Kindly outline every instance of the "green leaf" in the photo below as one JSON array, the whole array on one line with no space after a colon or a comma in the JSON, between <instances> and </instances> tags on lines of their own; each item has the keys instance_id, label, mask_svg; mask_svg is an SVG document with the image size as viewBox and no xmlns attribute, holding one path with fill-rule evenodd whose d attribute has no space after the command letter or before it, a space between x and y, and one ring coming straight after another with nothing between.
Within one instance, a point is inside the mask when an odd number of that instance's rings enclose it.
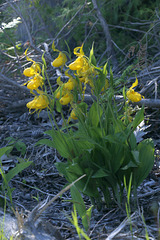
<instances>
[{"instance_id":1,"label":"green leaf","mask_svg":"<svg viewBox=\"0 0 160 240\"><path fill-rule=\"evenodd\" d=\"M113 89L114 80L113 82L113 73L111 68L110 71L110 85Z\"/></svg>"},{"instance_id":2,"label":"green leaf","mask_svg":"<svg viewBox=\"0 0 160 240\"><path fill-rule=\"evenodd\" d=\"M91 141L95 140L97 143L101 143L98 141L101 141L102 137L102 131L104 130L99 127L90 127L89 130L89 134L92 140Z\"/></svg>"},{"instance_id":3,"label":"green leaf","mask_svg":"<svg viewBox=\"0 0 160 240\"><path fill-rule=\"evenodd\" d=\"M6 174L5 175L6 181L8 182L15 176L20 172L21 172L26 168L28 167L33 163L30 161L26 162L25 162L17 164L16 167L15 167L12 169Z\"/></svg>"},{"instance_id":4,"label":"green leaf","mask_svg":"<svg viewBox=\"0 0 160 240\"><path fill-rule=\"evenodd\" d=\"M75 185L74 185L70 188L72 199L74 202L79 215L80 215L81 218L84 214L85 212L86 214L86 209L83 198L82 198L81 194Z\"/></svg>"},{"instance_id":5,"label":"green leaf","mask_svg":"<svg viewBox=\"0 0 160 240\"><path fill-rule=\"evenodd\" d=\"M134 158L136 164L139 164L139 151L135 150L132 150L131 152Z\"/></svg>"},{"instance_id":6,"label":"green leaf","mask_svg":"<svg viewBox=\"0 0 160 240\"><path fill-rule=\"evenodd\" d=\"M42 139L38 141L35 145L45 145L49 147L54 147L53 141L48 139Z\"/></svg>"},{"instance_id":7,"label":"green leaf","mask_svg":"<svg viewBox=\"0 0 160 240\"><path fill-rule=\"evenodd\" d=\"M127 164L125 165L120 169L124 171L129 169L132 168L136 168L137 166L137 164L131 161Z\"/></svg>"},{"instance_id":8,"label":"green leaf","mask_svg":"<svg viewBox=\"0 0 160 240\"><path fill-rule=\"evenodd\" d=\"M26 151L26 147L25 143L21 142L23 141L18 141L15 143L15 147L17 150L18 151L23 155L24 155Z\"/></svg>"},{"instance_id":9,"label":"green leaf","mask_svg":"<svg viewBox=\"0 0 160 240\"><path fill-rule=\"evenodd\" d=\"M66 170L68 173L69 176L69 173L74 173L79 176L80 176L84 174L83 170L81 168L78 163L75 163L71 164L68 168L67 166Z\"/></svg>"},{"instance_id":10,"label":"green leaf","mask_svg":"<svg viewBox=\"0 0 160 240\"><path fill-rule=\"evenodd\" d=\"M67 178L67 174L66 169L68 166L68 162L63 163L65 162L56 162L55 165L59 173L63 175Z\"/></svg>"},{"instance_id":11,"label":"green leaf","mask_svg":"<svg viewBox=\"0 0 160 240\"><path fill-rule=\"evenodd\" d=\"M133 131L134 131L139 124L144 120L144 106L143 106L140 111L138 111L132 123Z\"/></svg>"},{"instance_id":12,"label":"green leaf","mask_svg":"<svg viewBox=\"0 0 160 240\"><path fill-rule=\"evenodd\" d=\"M139 143L138 147L139 153L139 161L140 163L138 167L134 169L133 175L134 179L134 182L137 188L141 183L148 175L152 168L154 163L154 145L151 139L146 139Z\"/></svg>"},{"instance_id":13,"label":"green leaf","mask_svg":"<svg viewBox=\"0 0 160 240\"><path fill-rule=\"evenodd\" d=\"M68 133L63 133L63 132L52 129L53 130L46 131L46 133L50 135L52 138L52 147L56 148L60 155L65 158L70 159L71 157L71 160L74 154L75 148L75 147L73 143L74 140L71 139ZM48 142L50 145L49 141Z\"/></svg>"},{"instance_id":14,"label":"green leaf","mask_svg":"<svg viewBox=\"0 0 160 240\"><path fill-rule=\"evenodd\" d=\"M122 92L124 99L126 99L126 90L124 85Z\"/></svg>"},{"instance_id":15,"label":"green leaf","mask_svg":"<svg viewBox=\"0 0 160 240\"><path fill-rule=\"evenodd\" d=\"M82 113L86 114L87 113L87 109L88 107L87 103L83 102L82 102L78 104L78 109L80 109Z\"/></svg>"},{"instance_id":16,"label":"green leaf","mask_svg":"<svg viewBox=\"0 0 160 240\"><path fill-rule=\"evenodd\" d=\"M0 149L0 158L6 153L8 153L12 151L13 147L14 146L10 146L8 147L4 147Z\"/></svg>"},{"instance_id":17,"label":"green leaf","mask_svg":"<svg viewBox=\"0 0 160 240\"><path fill-rule=\"evenodd\" d=\"M93 205L86 211L88 218L89 222L90 222L92 211Z\"/></svg>"},{"instance_id":18,"label":"green leaf","mask_svg":"<svg viewBox=\"0 0 160 240\"><path fill-rule=\"evenodd\" d=\"M123 163L125 159L125 149L122 144L112 144L111 148L110 146L111 158L110 163L112 170L113 173L115 173L119 170Z\"/></svg>"},{"instance_id":19,"label":"green leaf","mask_svg":"<svg viewBox=\"0 0 160 240\"><path fill-rule=\"evenodd\" d=\"M106 74L103 73L103 71L100 71L98 78L95 80L95 92L99 95L101 93L102 89L105 85L106 78Z\"/></svg>"},{"instance_id":20,"label":"green leaf","mask_svg":"<svg viewBox=\"0 0 160 240\"><path fill-rule=\"evenodd\" d=\"M62 109L62 103L61 105L58 99L56 102L56 111L59 113L61 113Z\"/></svg>"},{"instance_id":21,"label":"green leaf","mask_svg":"<svg viewBox=\"0 0 160 240\"><path fill-rule=\"evenodd\" d=\"M73 200L76 207L78 213L82 219L83 225L86 231L88 230L88 222L87 218L86 209L83 198L82 197L80 193L76 187L77 186L72 186L70 190L71 192L72 200Z\"/></svg>"},{"instance_id":22,"label":"green leaf","mask_svg":"<svg viewBox=\"0 0 160 240\"><path fill-rule=\"evenodd\" d=\"M98 127L97 126L98 124L100 119L99 119L102 115L103 111L101 107L96 103L98 102L94 102L91 107L88 114L88 122L90 126ZM98 112L99 110L99 114Z\"/></svg>"},{"instance_id":23,"label":"green leaf","mask_svg":"<svg viewBox=\"0 0 160 240\"><path fill-rule=\"evenodd\" d=\"M136 138L133 132L130 134L130 136L128 140L130 144L131 150L135 150L137 146L137 143Z\"/></svg>"},{"instance_id":24,"label":"green leaf","mask_svg":"<svg viewBox=\"0 0 160 240\"><path fill-rule=\"evenodd\" d=\"M85 212L85 213L82 217L82 223L86 231L88 230L90 223L91 216L93 205Z\"/></svg>"},{"instance_id":25,"label":"green leaf","mask_svg":"<svg viewBox=\"0 0 160 240\"><path fill-rule=\"evenodd\" d=\"M91 177L94 178L100 178L105 177L110 175L111 174L107 173L108 172L101 168Z\"/></svg>"}]
</instances>

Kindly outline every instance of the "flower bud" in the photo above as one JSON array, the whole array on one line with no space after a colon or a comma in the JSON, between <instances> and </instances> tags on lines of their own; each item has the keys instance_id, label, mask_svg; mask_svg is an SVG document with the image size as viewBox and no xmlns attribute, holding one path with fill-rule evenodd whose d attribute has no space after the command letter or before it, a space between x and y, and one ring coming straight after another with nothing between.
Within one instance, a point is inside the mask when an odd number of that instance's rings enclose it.
<instances>
[{"instance_id":1,"label":"flower bud","mask_svg":"<svg viewBox=\"0 0 160 240\"><path fill-rule=\"evenodd\" d=\"M132 89L131 89L129 90L128 90L126 94L128 99L133 102L137 102L141 101L142 97L140 93L136 92Z\"/></svg>"},{"instance_id":2,"label":"flower bud","mask_svg":"<svg viewBox=\"0 0 160 240\"><path fill-rule=\"evenodd\" d=\"M75 109L74 108L71 112L70 116L73 120L77 120L78 119L75 113Z\"/></svg>"},{"instance_id":3,"label":"flower bud","mask_svg":"<svg viewBox=\"0 0 160 240\"><path fill-rule=\"evenodd\" d=\"M38 64L34 62L31 67L24 69L23 74L27 77L31 77L35 75L36 74L41 72L41 68L40 68L39 64Z\"/></svg>"}]
</instances>

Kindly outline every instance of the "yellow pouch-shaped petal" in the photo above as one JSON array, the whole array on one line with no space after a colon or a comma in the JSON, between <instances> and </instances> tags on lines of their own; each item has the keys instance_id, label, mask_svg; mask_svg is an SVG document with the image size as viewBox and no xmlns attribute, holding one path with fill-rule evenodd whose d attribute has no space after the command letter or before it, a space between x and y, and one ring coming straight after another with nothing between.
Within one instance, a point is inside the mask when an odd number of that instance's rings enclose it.
<instances>
[{"instance_id":1,"label":"yellow pouch-shaped petal","mask_svg":"<svg viewBox=\"0 0 160 240\"><path fill-rule=\"evenodd\" d=\"M31 109L35 109L37 111L45 108L48 107L49 103L47 96L43 95L39 95L41 96L37 96L30 102L28 102L26 106L31 110Z\"/></svg>"},{"instance_id":2,"label":"yellow pouch-shaped petal","mask_svg":"<svg viewBox=\"0 0 160 240\"><path fill-rule=\"evenodd\" d=\"M75 61L68 66L71 70L80 70L83 66L84 64L83 57L78 57Z\"/></svg>"},{"instance_id":3,"label":"yellow pouch-shaped petal","mask_svg":"<svg viewBox=\"0 0 160 240\"><path fill-rule=\"evenodd\" d=\"M29 68L24 69L23 73L26 77L30 77L34 76L35 72L34 69L32 69L31 67Z\"/></svg>"},{"instance_id":4,"label":"yellow pouch-shaped petal","mask_svg":"<svg viewBox=\"0 0 160 240\"><path fill-rule=\"evenodd\" d=\"M35 75L36 74L41 72L41 68L40 68L39 64L38 64L34 62L31 67L24 69L23 74L27 77L31 77Z\"/></svg>"},{"instance_id":5,"label":"yellow pouch-shaped petal","mask_svg":"<svg viewBox=\"0 0 160 240\"><path fill-rule=\"evenodd\" d=\"M37 81L32 80L27 84L27 88L31 90L36 90L41 84Z\"/></svg>"},{"instance_id":6,"label":"yellow pouch-shaped petal","mask_svg":"<svg viewBox=\"0 0 160 240\"><path fill-rule=\"evenodd\" d=\"M42 76L41 76L38 74L36 74L34 78L30 80L28 84L27 83L27 88L31 90L36 90L38 87L42 87L43 83Z\"/></svg>"},{"instance_id":7,"label":"yellow pouch-shaped petal","mask_svg":"<svg viewBox=\"0 0 160 240\"><path fill-rule=\"evenodd\" d=\"M61 52L60 52L58 56L52 63L53 66L56 67L64 66L67 60L67 58L65 54Z\"/></svg>"},{"instance_id":8,"label":"yellow pouch-shaped petal","mask_svg":"<svg viewBox=\"0 0 160 240\"><path fill-rule=\"evenodd\" d=\"M128 99L133 102L137 102L141 101L141 100L143 96L137 92L136 93L133 89L129 89L131 90L128 90L126 94Z\"/></svg>"},{"instance_id":9,"label":"yellow pouch-shaped petal","mask_svg":"<svg viewBox=\"0 0 160 240\"><path fill-rule=\"evenodd\" d=\"M49 103L47 96L43 95L40 95L37 100L36 103L36 108L39 109L43 109L47 107L48 107Z\"/></svg>"},{"instance_id":10,"label":"yellow pouch-shaped petal","mask_svg":"<svg viewBox=\"0 0 160 240\"><path fill-rule=\"evenodd\" d=\"M31 109L30 110L35 108L35 101L37 97L34 98L34 99L26 104L27 108Z\"/></svg>"},{"instance_id":11,"label":"yellow pouch-shaped petal","mask_svg":"<svg viewBox=\"0 0 160 240\"><path fill-rule=\"evenodd\" d=\"M67 81L64 85L64 88L70 90L70 91L74 89L75 84L74 84L73 80L69 79L68 82Z\"/></svg>"},{"instance_id":12,"label":"yellow pouch-shaped petal","mask_svg":"<svg viewBox=\"0 0 160 240\"><path fill-rule=\"evenodd\" d=\"M65 95L59 100L62 105L66 105L70 103L71 99L71 96L68 94Z\"/></svg>"}]
</instances>

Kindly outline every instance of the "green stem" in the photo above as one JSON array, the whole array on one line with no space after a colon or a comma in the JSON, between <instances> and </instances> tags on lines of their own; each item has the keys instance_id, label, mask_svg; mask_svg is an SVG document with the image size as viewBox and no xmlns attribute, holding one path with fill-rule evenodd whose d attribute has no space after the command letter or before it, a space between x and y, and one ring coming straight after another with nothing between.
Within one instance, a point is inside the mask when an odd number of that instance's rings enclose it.
<instances>
[{"instance_id":1,"label":"green stem","mask_svg":"<svg viewBox=\"0 0 160 240\"><path fill-rule=\"evenodd\" d=\"M53 97L54 95L54 91L53 93L52 87L50 83L50 81L48 75L46 71L46 70L45 68L45 72L48 83L52 94Z\"/></svg>"},{"instance_id":2,"label":"green stem","mask_svg":"<svg viewBox=\"0 0 160 240\"><path fill-rule=\"evenodd\" d=\"M74 138L73 140L71 134L69 130L69 126L68 126L64 117L64 115L62 111L61 110L61 115L66 129L68 134L70 137L75 148L75 150L74 148L75 154L73 155L78 156L79 154L78 155L79 152L76 145L74 141Z\"/></svg>"}]
</instances>

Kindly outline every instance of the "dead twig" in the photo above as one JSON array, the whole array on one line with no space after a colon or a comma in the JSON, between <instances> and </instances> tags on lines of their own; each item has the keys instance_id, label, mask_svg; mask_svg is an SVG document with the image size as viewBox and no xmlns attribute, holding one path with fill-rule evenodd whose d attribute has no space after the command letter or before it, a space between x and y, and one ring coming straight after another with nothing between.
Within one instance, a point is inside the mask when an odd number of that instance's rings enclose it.
<instances>
[{"instance_id":1,"label":"dead twig","mask_svg":"<svg viewBox=\"0 0 160 240\"><path fill-rule=\"evenodd\" d=\"M111 240L123 229L126 225L130 224L131 219L136 215L136 212L135 212L130 216L130 220L129 218L125 218L121 224L104 240Z\"/></svg>"},{"instance_id":2,"label":"dead twig","mask_svg":"<svg viewBox=\"0 0 160 240\"><path fill-rule=\"evenodd\" d=\"M95 10L96 10L97 16L101 24L105 35L107 50L108 58L110 58L113 65L113 69L117 68L118 64L118 63L115 53L112 42L112 40L109 29L108 25L106 21L102 15L102 14L97 4L97 1L96 0L92 0L93 5Z\"/></svg>"},{"instance_id":3,"label":"dead twig","mask_svg":"<svg viewBox=\"0 0 160 240\"><path fill-rule=\"evenodd\" d=\"M64 193L70 189L73 185L81 179L87 175L85 174L83 175L63 189L55 196L48 202L48 198L44 201L46 202L43 202L37 206L33 209L29 216L28 221L32 221L34 220L35 222L42 213L43 212L57 199Z\"/></svg>"}]
</instances>

